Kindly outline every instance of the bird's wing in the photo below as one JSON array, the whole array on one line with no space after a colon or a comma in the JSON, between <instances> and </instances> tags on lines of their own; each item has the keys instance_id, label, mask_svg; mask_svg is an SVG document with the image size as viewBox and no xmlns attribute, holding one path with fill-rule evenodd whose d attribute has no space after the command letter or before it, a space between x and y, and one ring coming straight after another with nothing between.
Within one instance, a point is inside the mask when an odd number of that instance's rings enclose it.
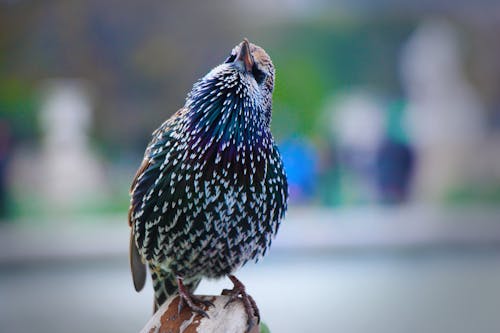
<instances>
[{"instance_id":1,"label":"bird's wing","mask_svg":"<svg viewBox=\"0 0 500 333\"><path fill-rule=\"evenodd\" d=\"M156 163L154 153L169 137L168 133L178 117L186 109L181 109L172 117L164 123L153 133L153 137L146 150L144 158L140 166L135 175L130 188L131 201L128 213L128 223L131 228L130 241L130 264L135 288L138 292L144 287L146 276L146 266L142 259L135 240L133 224L138 217L134 217L138 209L142 209L141 205L144 197L158 177L159 171L159 163ZM150 208L148 207L146 212L142 212L142 219L148 216Z\"/></svg>"},{"instance_id":2,"label":"bird's wing","mask_svg":"<svg viewBox=\"0 0 500 333\"><path fill-rule=\"evenodd\" d=\"M138 203L140 202L138 192L142 193L141 189L137 188L138 183L140 178L149 167L151 163L149 159L145 156L140 166L135 175L130 188L131 201L128 213L128 222L130 227L132 227L133 214L135 210Z\"/></svg>"}]
</instances>

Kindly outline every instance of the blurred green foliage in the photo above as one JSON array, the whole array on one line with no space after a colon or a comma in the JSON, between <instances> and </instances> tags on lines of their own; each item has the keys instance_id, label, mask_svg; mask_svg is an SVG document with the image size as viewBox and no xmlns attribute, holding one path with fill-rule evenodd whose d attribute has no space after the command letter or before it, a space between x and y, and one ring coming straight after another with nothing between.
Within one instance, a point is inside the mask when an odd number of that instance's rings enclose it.
<instances>
[{"instance_id":1,"label":"blurred green foliage","mask_svg":"<svg viewBox=\"0 0 500 333\"><path fill-rule=\"evenodd\" d=\"M261 322L260 325L260 333L270 333L270 331L267 325L263 322Z\"/></svg>"},{"instance_id":2,"label":"blurred green foliage","mask_svg":"<svg viewBox=\"0 0 500 333\"><path fill-rule=\"evenodd\" d=\"M271 45L270 52L274 60L277 72L274 99L273 129L279 139L293 134L315 139L324 136L322 112L326 101L340 91L351 88L360 87L367 88L391 99L402 97L397 67L400 45L407 39L416 24L411 20L379 19L365 20L328 20L316 19L304 23L272 27L273 33L267 38L272 40L265 43Z\"/></svg>"},{"instance_id":3,"label":"blurred green foliage","mask_svg":"<svg viewBox=\"0 0 500 333\"><path fill-rule=\"evenodd\" d=\"M477 185L479 184L468 184L470 185L456 187L450 190L445 198L444 203L451 206L460 206L464 204L474 204L491 205L496 206L500 201L500 184Z\"/></svg>"},{"instance_id":4,"label":"blurred green foliage","mask_svg":"<svg viewBox=\"0 0 500 333\"><path fill-rule=\"evenodd\" d=\"M319 66L310 59L297 57L297 58L286 59L281 62L277 76L274 98L273 127L273 131L277 136L282 138L298 134L310 136L314 136L314 132L317 127L315 115L319 114L325 97L327 93L326 85L320 71Z\"/></svg>"},{"instance_id":5,"label":"blurred green foliage","mask_svg":"<svg viewBox=\"0 0 500 333\"><path fill-rule=\"evenodd\" d=\"M31 84L12 77L0 77L0 119L4 119L8 121L11 127L11 130L16 138L33 139L38 135L38 128L36 115L37 107L36 93Z\"/></svg>"}]
</instances>

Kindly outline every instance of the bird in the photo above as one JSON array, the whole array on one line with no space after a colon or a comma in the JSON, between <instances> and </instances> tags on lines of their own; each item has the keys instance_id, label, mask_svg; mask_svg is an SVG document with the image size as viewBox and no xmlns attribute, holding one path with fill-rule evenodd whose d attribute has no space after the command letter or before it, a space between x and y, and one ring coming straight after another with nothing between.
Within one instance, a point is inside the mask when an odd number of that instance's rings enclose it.
<instances>
[{"instance_id":1,"label":"bird","mask_svg":"<svg viewBox=\"0 0 500 333\"><path fill-rule=\"evenodd\" d=\"M193 311L208 317L201 305L214 305L193 295L202 278L216 279L228 276L233 283L233 289L222 292L230 297L229 302L242 299L249 318L254 315L260 318L255 302L246 292L244 284L235 277L234 272L251 260L257 261L265 255L276 235L287 210L288 192L287 178L281 155L270 130L275 71L271 58L264 49L245 39L233 48L224 62L216 66L194 84L183 106L154 131L130 188L130 204L128 218L130 229L130 263L135 291L143 289L149 267L155 295L154 302L155 312L171 295L180 294L179 310L186 305Z\"/></svg>"}]
</instances>

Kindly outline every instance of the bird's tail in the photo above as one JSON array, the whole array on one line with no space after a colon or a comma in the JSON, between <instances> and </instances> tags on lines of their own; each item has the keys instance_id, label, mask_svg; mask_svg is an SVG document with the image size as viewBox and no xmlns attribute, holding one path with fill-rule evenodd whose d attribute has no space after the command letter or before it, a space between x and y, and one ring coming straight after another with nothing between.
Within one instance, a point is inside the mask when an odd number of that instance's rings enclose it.
<instances>
[{"instance_id":1,"label":"bird's tail","mask_svg":"<svg viewBox=\"0 0 500 333\"><path fill-rule=\"evenodd\" d=\"M154 303L154 312L156 312L161 305L170 297L178 293L177 276L171 272L155 269L151 266L150 268L155 296ZM200 279L195 279L193 280L183 281L185 286L190 292L194 292L200 281Z\"/></svg>"}]
</instances>

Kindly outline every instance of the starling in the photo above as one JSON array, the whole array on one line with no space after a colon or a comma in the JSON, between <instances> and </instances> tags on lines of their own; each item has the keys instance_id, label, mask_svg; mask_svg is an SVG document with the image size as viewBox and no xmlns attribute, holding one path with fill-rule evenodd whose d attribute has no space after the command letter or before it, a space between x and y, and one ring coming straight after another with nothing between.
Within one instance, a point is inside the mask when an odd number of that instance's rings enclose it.
<instances>
[{"instance_id":1,"label":"starling","mask_svg":"<svg viewBox=\"0 0 500 333\"><path fill-rule=\"evenodd\" d=\"M131 186L131 203L129 211L129 224L131 228L130 251L131 267L135 289L139 291L144 287L147 265L151 273L155 295L155 310L171 295L180 293L182 306L187 305L194 311L206 315L198 304L205 303L192 294L202 278L217 278L229 276L234 285L232 290L224 290L224 294L231 295L231 299L243 299L247 312L256 306L245 292L243 284L231 274L250 260L257 260L265 254L276 234L287 207L287 181L281 157L270 130L274 76L274 66L268 54L260 47L245 40L234 47L226 61L214 68L194 85L187 97L185 105L155 131Z\"/></svg>"}]
</instances>

